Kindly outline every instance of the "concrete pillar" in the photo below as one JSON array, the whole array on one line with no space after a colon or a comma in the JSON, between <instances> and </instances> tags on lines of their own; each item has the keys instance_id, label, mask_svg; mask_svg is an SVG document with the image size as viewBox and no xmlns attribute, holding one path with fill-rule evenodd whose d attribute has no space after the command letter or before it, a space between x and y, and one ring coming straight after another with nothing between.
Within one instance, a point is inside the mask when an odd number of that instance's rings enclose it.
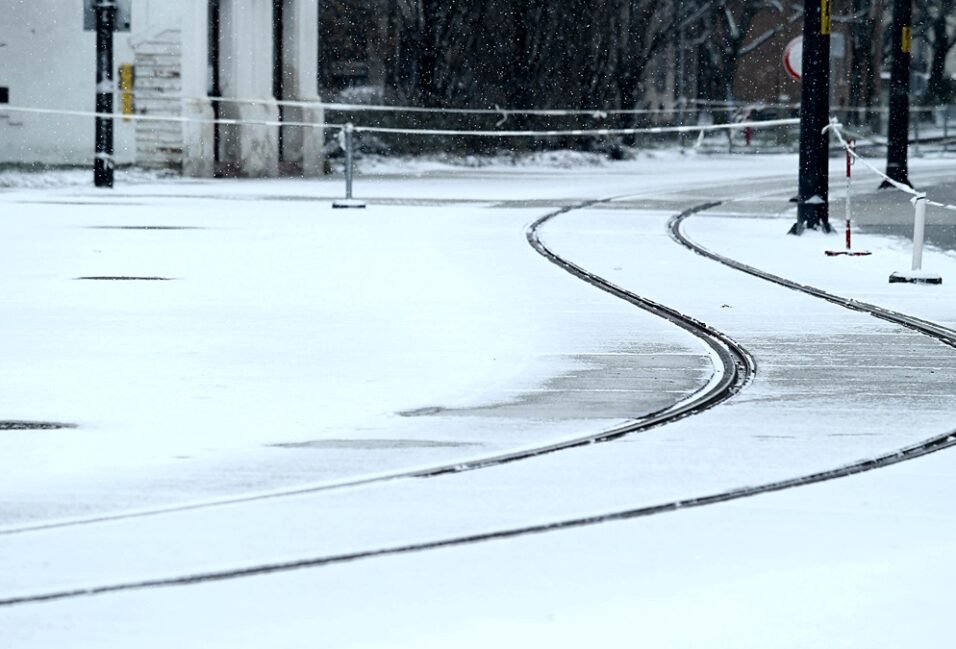
<instances>
[{"instance_id":1,"label":"concrete pillar","mask_svg":"<svg viewBox=\"0 0 956 649\"><path fill-rule=\"evenodd\" d=\"M193 0L183 3L181 27L182 47L181 80L183 97L182 116L209 121L215 117L211 102L207 99L209 78L208 63L208 0ZM214 150L215 128L212 123L183 123L183 145L182 173L187 176L210 177L214 175Z\"/></svg>"},{"instance_id":2,"label":"concrete pillar","mask_svg":"<svg viewBox=\"0 0 956 649\"><path fill-rule=\"evenodd\" d=\"M256 101L252 103L223 102L221 115L227 119L278 121L278 109L272 96L272 20L272 0L223 0L220 17L220 60L222 93L224 97ZM278 126L242 125L224 125L221 130L222 146L221 159L239 175L251 177L278 176Z\"/></svg>"},{"instance_id":3,"label":"concrete pillar","mask_svg":"<svg viewBox=\"0 0 956 649\"><path fill-rule=\"evenodd\" d=\"M283 99L319 102L318 86L319 0L284 0L283 61ZM283 146L285 159L299 167L304 177L322 176L324 163L322 152L324 141L324 132L322 128L284 127ZM310 107L286 106L284 112L286 121L324 123L324 111L320 106Z\"/></svg>"}]
</instances>

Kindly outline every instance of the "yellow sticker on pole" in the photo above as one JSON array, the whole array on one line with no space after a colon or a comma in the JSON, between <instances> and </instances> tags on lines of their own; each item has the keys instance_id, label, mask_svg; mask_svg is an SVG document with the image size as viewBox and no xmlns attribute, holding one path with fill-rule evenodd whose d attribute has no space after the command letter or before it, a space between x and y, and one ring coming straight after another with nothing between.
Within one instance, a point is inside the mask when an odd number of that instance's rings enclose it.
<instances>
[{"instance_id":1,"label":"yellow sticker on pole","mask_svg":"<svg viewBox=\"0 0 956 649\"><path fill-rule=\"evenodd\" d=\"M119 74L120 80L119 87L121 91L121 111L123 115L129 115L133 114L135 110L134 103L134 66L130 64L123 64L119 66Z\"/></svg>"},{"instance_id":2,"label":"yellow sticker on pole","mask_svg":"<svg viewBox=\"0 0 956 649\"><path fill-rule=\"evenodd\" d=\"M831 35L831 23L830 0L821 0L821 29L820 33L823 35Z\"/></svg>"},{"instance_id":3,"label":"yellow sticker on pole","mask_svg":"<svg viewBox=\"0 0 956 649\"><path fill-rule=\"evenodd\" d=\"M911 49L912 31L910 26L903 26L902 30L901 45L901 51L904 53L910 53Z\"/></svg>"}]
</instances>

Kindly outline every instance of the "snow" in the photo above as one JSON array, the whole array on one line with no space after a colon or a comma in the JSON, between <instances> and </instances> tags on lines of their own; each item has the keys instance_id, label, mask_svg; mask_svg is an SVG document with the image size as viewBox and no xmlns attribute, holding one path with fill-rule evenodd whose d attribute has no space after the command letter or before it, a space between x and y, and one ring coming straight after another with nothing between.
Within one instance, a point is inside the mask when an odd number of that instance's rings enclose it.
<instances>
[{"instance_id":1,"label":"snow","mask_svg":"<svg viewBox=\"0 0 956 649\"><path fill-rule=\"evenodd\" d=\"M825 290L953 326L953 256L927 249L923 266L944 276L943 286L889 285L889 273L909 267L910 246L898 239L862 234L853 242L872 257L824 257L839 241L813 232L788 238L796 156L707 156L669 153L606 165L492 164L479 167L380 165L355 183L367 211L332 210L342 181L185 181L150 178L103 194L51 175L38 189L23 183L0 194L0 302L3 306L0 418L76 423L76 429L0 433L0 600L398 547L649 506L802 475L880 455L952 429L956 351L914 332L744 275L676 246L664 227L672 214L717 198L728 202L686 220L685 233L712 251ZM848 647L943 646L948 636L945 596L951 583L953 455L947 452L862 475L739 501L601 525L196 585L141 589L0 608L0 635L10 647L295 647L570 646L636 644L666 647ZM541 237L555 252L629 290L692 315L735 338L758 358L758 377L741 395L711 411L636 436L491 468L425 479L405 479L75 526L24 530L64 520L153 510L376 477L602 431L692 394L712 379L707 347L688 334L584 284L539 257L523 239L527 223L565 204L614 196L611 202L563 214L544 226ZM77 280L97 275L168 277L164 282ZM910 173L938 174L948 163L921 158Z\"/></svg>"}]
</instances>

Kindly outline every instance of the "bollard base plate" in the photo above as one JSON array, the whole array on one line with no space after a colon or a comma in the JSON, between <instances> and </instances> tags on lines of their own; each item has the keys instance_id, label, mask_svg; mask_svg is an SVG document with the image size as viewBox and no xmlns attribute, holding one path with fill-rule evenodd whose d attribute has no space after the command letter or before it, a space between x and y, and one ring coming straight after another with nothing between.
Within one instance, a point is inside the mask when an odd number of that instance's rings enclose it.
<instances>
[{"instance_id":1,"label":"bollard base plate","mask_svg":"<svg viewBox=\"0 0 956 649\"><path fill-rule=\"evenodd\" d=\"M825 251L825 256L852 256L850 257L868 256L872 254L870 251L858 250L829 250Z\"/></svg>"},{"instance_id":2,"label":"bollard base plate","mask_svg":"<svg viewBox=\"0 0 956 649\"><path fill-rule=\"evenodd\" d=\"M933 273L922 271L908 271L906 272L894 272L889 279L889 283L931 284L936 285L942 284L942 279L940 275Z\"/></svg>"},{"instance_id":3,"label":"bollard base plate","mask_svg":"<svg viewBox=\"0 0 956 649\"><path fill-rule=\"evenodd\" d=\"M338 209L362 209L367 207L366 201L354 199L338 199L333 202L332 207Z\"/></svg>"}]
</instances>

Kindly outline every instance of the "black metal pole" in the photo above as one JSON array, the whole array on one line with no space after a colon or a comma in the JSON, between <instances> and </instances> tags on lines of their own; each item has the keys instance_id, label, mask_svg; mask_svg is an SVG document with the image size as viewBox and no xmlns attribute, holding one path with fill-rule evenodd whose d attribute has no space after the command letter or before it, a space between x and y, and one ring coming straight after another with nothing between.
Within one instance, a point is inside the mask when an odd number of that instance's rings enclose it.
<instances>
[{"instance_id":1,"label":"black metal pole","mask_svg":"<svg viewBox=\"0 0 956 649\"><path fill-rule=\"evenodd\" d=\"M912 0L894 0L891 41L893 54L889 95L888 143L886 175L896 181L910 185L908 177L909 98L910 82L911 28ZM889 187L890 183L884 181L880 187Z\"/></svg>"},{"instance_id":2,"label":"black metal pole","mask_svg":"<svg viewBox=\"0 0 956 649\"><path fill-rule=\"evenodd\" d=\"M96 84L96 113L109 114L113 112L114 79L113 74L113 36L117 6L113 0L96 0L96 35L97 57ZM97 117L95 132L94 183L96 187L112 188L114 183L114 151L113 118Z\"/></svg>"},{"instance_id":3,"label":"black metal pole","mask_svg":"<svg viewBox=\"0 0 956 649\"><path fill-rule=\"evenodd\" d=\"M829 136L823 132L829 121L830 33L830 0L806 0L804 14L801 91L801 120L799 160L798 219L790 230L790 234L801 234L806 228L815 229L820 228L827 232L831 231L828 218L828 146Z\"/></svg>"}]
</instances>

